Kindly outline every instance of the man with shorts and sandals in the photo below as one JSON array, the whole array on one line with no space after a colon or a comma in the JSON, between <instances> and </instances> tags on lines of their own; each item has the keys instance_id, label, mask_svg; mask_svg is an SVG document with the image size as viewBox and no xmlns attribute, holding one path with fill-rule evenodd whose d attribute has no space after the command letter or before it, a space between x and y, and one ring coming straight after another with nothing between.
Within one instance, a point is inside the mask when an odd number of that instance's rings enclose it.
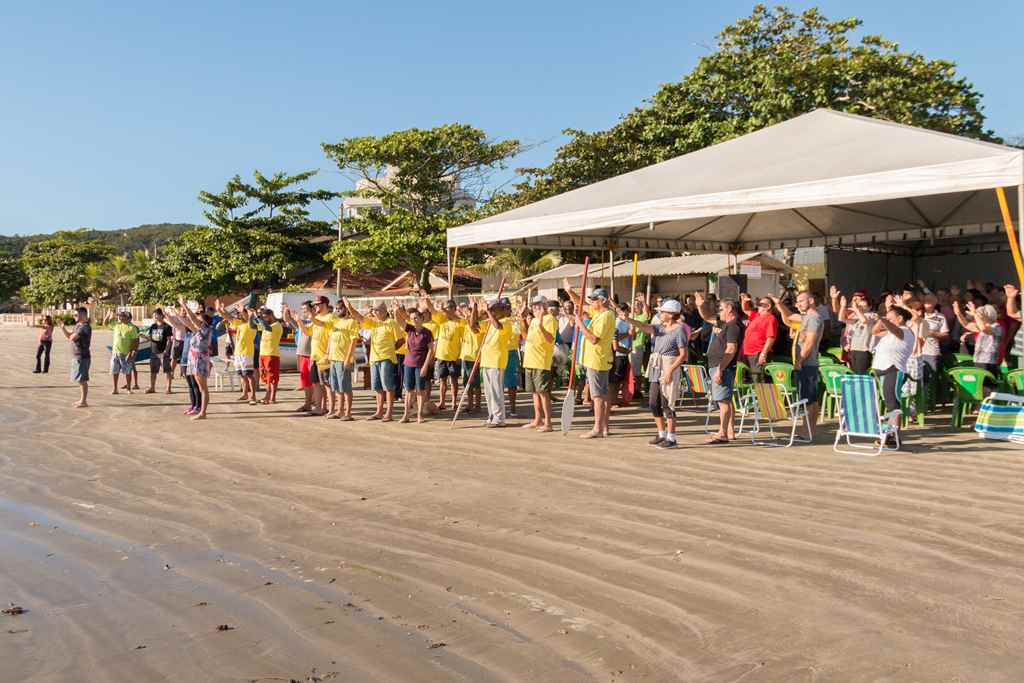
<instances>
[{"instance_id":1,"label":"man with shorts and sandals","mask_svg":"<svg viewBox=\"0 0 1024 683\"><path fill-rule=\"evenodd\" d=\"M461 369L460 357L463 331L465 326L458 316L456 302L450 298L446 303L443 311L435 311L429 298L425 300L432 320L436 327L435 373L440 385L440 393L436 411L444 411L447 406L447 392L450 387L453 409L458 399L458 388Z\"/></svg>"},{"instance_id":2,"label":"man with shorts and sandals","mask_svg":"<svg viewBox=\"0 0 1024 683\"><path fill-rule=\"evenodd\" d=\"M740 307L734 300L724 300L719 302L717 318L713 324L711 337L706 356L708 369L711 381L711 398L719 405L720 427L718 432L707 439L706 443L713 445L724 444L735 439L733 396L737 359L741 346L743 334L739 319ZM709 313L705 320L711 317Z\"/></svg>"},{"instance_id":3,"label":"man with shorts and sandals","mask_svg":"<svg viewBox=\"0 0 1024 683\"><path fill-rule=\"evenodd\" d=\"M84 307L80 307L75 310L75 326L70 332L65 324L61 325L62 334L71 342L71 368L70 373L72 381L78 383L80 388L80 398L73 407L82 408L88 407L87 401L88 393L89 373L91 362L91 337L92 333L89 310Z\"/></svg>"},{"instance_id":4,"label":"man with shorts and sandals","mask_svg":"<svg viewBox=\"0 0 1024 683\"><path fill-rule=\"evenodd\" d=\"M123 374L126 379L126 389L129 394L133 393L132 380L136 355L138 348L140 331L131 321L130 314L126 311L121 311L116 314L117 322L112 325L113 335L110 370L113 382L112 395L118 395L118 375ZM104 325L109 324L114 318L114 313L110 311L103 321Z\"/></svg>"},{"instance_id":5,"label":"man with shorts and sandals","mask_svg":"<svg viewBox=\"0 0 1024 683\"><path fill-rule=\"evenodd\" d=\"M785 321L800 324L795 346L794 379L800 399L806 400L807 414L809 426L808 441L813 441L819 410L818 402L819 360L818 348L823 332L823 321L817 311L813 295L805 291L797 293L796 302L797 312L793 312L780 297L772 297L773 302Z\"/></svg>"}]
</instances>

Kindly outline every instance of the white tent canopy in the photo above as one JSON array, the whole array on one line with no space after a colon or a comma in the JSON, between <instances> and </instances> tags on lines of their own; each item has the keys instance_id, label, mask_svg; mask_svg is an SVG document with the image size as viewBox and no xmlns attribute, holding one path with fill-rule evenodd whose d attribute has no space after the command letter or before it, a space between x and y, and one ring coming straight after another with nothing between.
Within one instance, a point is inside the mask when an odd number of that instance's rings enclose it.
<instances>
[{"instance_id":1,"label":"white tent canopy","mask_svg":"<svg viewBox=\"0 0 1024 683\"><path fill-rule=\"evenodd\" d=\"M1019 215L1024 182L1024 150L858 116L820 109L759 131L448 231L448 247L514 247L560 249L614 249L630 251L759 251L782 248L867 244L877 242L951 238L990 231L1003 222L992 188L1013 187L1009 199Z\"/></svg>"}]
</instances>

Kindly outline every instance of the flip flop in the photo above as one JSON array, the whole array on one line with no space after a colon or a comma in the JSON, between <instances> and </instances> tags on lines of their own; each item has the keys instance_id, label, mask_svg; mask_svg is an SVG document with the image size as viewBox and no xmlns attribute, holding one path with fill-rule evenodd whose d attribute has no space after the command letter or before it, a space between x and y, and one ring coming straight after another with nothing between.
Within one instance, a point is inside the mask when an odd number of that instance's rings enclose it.
<instances>
[{"instance_id":1,"label":"flip flop","mask_svg":"<svg viewBox=\"0 0 1024 683\"><path fill-rule=\"evenodd\" d=\"M704 443L707 445L717 445L728 444L730 440L721 437L717 437Z\"/></svg>"}]
</instances>

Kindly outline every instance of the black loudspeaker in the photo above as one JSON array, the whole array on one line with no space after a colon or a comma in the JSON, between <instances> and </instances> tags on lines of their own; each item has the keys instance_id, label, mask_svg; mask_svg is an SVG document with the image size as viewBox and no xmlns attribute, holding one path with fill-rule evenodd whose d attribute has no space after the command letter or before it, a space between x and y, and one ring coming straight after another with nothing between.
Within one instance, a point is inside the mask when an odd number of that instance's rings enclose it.
<instances>
[{"instance_id":1,"label":"black loudspeaker","mask_svg":"<svg viewBox=\"0 0 1024 683\"><path fill-rule=\"evenodd\" d=\"M719 300L731 299L738 302L740 293L747 291L748 280L747 275L739 274L734 275L721 275L718 279L718 296Z\"/></svg>"}]
</instances>

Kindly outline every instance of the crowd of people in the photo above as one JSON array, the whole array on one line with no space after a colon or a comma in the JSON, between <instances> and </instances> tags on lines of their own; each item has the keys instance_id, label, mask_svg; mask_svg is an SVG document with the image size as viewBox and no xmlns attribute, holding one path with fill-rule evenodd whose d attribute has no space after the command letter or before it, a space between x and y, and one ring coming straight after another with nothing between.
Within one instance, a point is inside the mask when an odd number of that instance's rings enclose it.
<instances>
[{"instance_id":1,"label":"crowd of people","mask_svg":"<svg viewBox=\"0 0 1024 683\"><path fill-rule=\"evenodd\" d=\"M789 290L774 296L752 297L744 293L734 300L697 293L679 298L637 296L631 303L613 301L601 286L584 291L565 281L563 301L538 296L514 304L506 297L461 303L422 296L414 305L378 304L363 312L345 298L333 305L326 296L308 300L295 312L284 304L279 317L266 306L192 306L181 297L175 306L155 310L151 325L141 330L127 311L107 314L102 322L113 330L110 366L112 393L139 390L136 356L142 340L149 343L149 394L156 391L159 380L170 394L177 374L184 378L189 394L188 417L205 420L210 402L209 379L214 362L228 363L240 380L239 403L272 405L278 403L282 341L294 335L299 385L304 398L296 413L343 421L353 421L353 375L363 349L375 402L368 420L394 422L396 401L401 409L400 423L422 423L432 416L460 409L469 414L484 410L486 428L505 428L509 413L516 415L519 389L531 394L532 418L523 428L552 433L554 390L574 384L576 404L592 409L593 425L579 436L585 440L609 437L613 410L645 397L657 431L650 444L661 449L676 448L677 405L687 386L684 365L701 364L707 371L710 399L718 406L719 427L705 439L710 446L734 441L737 364L742 362L752 382L771 381L763 375L767 362L781 357L792 363L795 391L807 402L808 440L813 441L818 418L819 354L835 349L854 373L878 375L887 412L900 408L900 395L937 380L945 353L971 353L975 366L995 373L1008 356L1015 365L1024 360L1019 291L1014 285L975 284L931 291L923 282L907 283L900 291L884 292L876 303L863 288L847 294L832 286L827 296ZM72 379L82 387L78 408L87 406L92 334L90 310L78 308L74 327L60 326L71 345ZM46 317L41 326L35 372L48 372L54 322Z\"/></svg>"}]
</instances>

